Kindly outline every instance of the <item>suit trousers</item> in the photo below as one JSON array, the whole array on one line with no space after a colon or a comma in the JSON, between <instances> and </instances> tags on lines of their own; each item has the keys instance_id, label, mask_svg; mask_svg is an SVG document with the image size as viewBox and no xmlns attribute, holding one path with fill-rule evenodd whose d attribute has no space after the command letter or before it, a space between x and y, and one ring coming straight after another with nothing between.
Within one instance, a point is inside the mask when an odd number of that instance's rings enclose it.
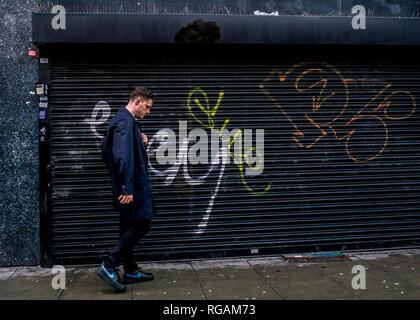
<instances>
[{"instance_id":1,"label":"suit trousers","mask_svg":"<svg viewBox=\"0 0 420 320\"><path fill-rule=\"evenodd\" d=\"M118 268L121 263L122 263L125 271L129 273L133 272L137 269L137 265L133 258L133 252L134 248L138 243L147 233L150 230L151 220L143 220L134 222L132 221L128 221L120 217L120 238L117 244L109 255L105 257L104 261L105 267L110 268Z\"/></svg>"}]
</instances>

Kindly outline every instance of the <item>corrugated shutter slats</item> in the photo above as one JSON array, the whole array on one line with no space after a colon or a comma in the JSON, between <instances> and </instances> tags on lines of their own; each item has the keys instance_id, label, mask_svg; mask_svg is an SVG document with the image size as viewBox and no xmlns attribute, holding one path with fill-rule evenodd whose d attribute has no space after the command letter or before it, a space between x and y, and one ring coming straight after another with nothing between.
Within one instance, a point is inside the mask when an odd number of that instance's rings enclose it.
<instances>
[{"instance_id":1,"label":"corrugated shutter slats","mask_svg":"<svg viewBox=\"0 0 420 320\"><path fill-rule=\"evenodd\" d=\"M120 64L74 64L53 62L50 93L51 117L51 162L53 258L56 262L71 264L96 262L115 245L118 238L118 214L113 210L110 179L100 156L100 141L113 114L127 103L129 93L134 86L143 85L152 89L157 96L150 115L140 122L150 141L158 131L167 128L177 133L176 151L180 153L179 123L186 120L189 134L193 129L202 129L211 137L210 122L218 130L229 120L226 128L252 129L254 148L256 129L264 129L264 169L262 175L241 178L240 166L231 161L223 170L221 162L199 183L192 182L208 172L211 165L188 165L187 175L182 164L173 179L149 171L158 213L151 231L136 250L138 260L151 260L242 255L251 255L251 249L259 249L259 253L277 253L295 251L336 249L340 250L397 245L418 244L420 240L420 136L418 103L420 95L420 66L310 63L285 63L274 65L252 62L248 65L227 63L207 64ZM155 154L157 141L148 152L152 166L162 171L170 167L157 165ZM211 118L199 108L195 99L211 111L220 101L217 110ZM255 195L252 190L260 192L267 188L265 193Z\"/></svg>"}]
</instances>

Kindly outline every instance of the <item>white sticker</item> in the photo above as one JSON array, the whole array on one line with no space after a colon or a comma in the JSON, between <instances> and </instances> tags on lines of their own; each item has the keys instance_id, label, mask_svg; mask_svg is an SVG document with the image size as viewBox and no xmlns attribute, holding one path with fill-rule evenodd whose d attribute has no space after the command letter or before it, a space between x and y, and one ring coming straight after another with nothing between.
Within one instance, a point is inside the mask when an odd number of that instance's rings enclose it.
<instances>
[{"instance_id":1,"label":"white sticker","mask_svg":"<svg viewBox=\"0 0 420 320\"><path fill-rule=\"evenodd\" d=\"M40 63L43 64L47 64L48 62L48 58L40 58Z\"/></svg>"}]
</instances>

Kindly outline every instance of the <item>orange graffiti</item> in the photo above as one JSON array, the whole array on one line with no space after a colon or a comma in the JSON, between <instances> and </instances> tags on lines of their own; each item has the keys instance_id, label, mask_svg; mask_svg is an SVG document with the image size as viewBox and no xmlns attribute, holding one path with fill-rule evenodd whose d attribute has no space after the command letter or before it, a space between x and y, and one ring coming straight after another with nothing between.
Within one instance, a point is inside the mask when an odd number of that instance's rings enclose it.
<instances>
[{"instance_id":1,"label":"orange graffiti","mask_svg":"<svg viewBox=\"0 0 420 320\"><path fill-rule=\"evenodd\" d=\"M388 143L389 135L388 129L385 119L390 120L403 120L409 118L415 112L416 106L415 98L407 91L394 91L387 95L372 111L377 112L383 111L383 115L362 114L371 105L375 104L384 93L393 86L388 81L372 79L367 80L353 79L344 79L340 72L327 63L319 63L303 62L294 65L284 73L276 69L272 70L266 79L260 84L260 88L267 96L281 111L286 118L292 125L295 129L292 138L300 147L310 149L323 137L327 135L326 129L330 129L337 141L344 141L347 154L349 158L356 162L365 162L373 160L383 153ZM333 114L332 119L321 121L317 121L311 117L308 113L304 113L304 118L320 131L320 135L305 146L301 141L305 135L285 109L273 96L266 88L269 81L276 78L277 74L280 82L286 82L290 77L296 91L301 94L310 90L317 91L312 96L312 113L317 114L323 111L322 106L332 97L339 98L338 92L343 95L338 112ZM354 156L350 150L350 140L357 130L350 127L359 119L379 122L383 128L383 142L380 143L380 151L366 159L360 159ZM339 138L333 125L343 114L346 110L348 105L349 95L348 84L357 82L381 83L385 86L365 104L345 125L350 130L343 136ZM412 107L408 114L398 117L389 115L389 111L392 104L392 99L397 95L406 95L409 99L410 103ZM307 76L313 83L304 87L299 85ZM331 82L342 87L334 89L330 84ZM300 72L294 79L293 74L300 71ZM315 73L320 73L318 78L314 77ZM320 65L316 67L311 66L315 64ZM336 101L333 106L337 108ZM297 69L307 69L302 71Z\"/></svg>"}]
</instances>

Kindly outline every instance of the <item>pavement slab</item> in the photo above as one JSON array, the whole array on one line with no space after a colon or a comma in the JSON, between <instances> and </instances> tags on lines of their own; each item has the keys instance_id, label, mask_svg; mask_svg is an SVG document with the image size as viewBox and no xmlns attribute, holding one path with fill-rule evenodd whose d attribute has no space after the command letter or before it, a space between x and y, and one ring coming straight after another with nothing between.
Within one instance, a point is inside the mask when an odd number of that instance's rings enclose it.
<instances>
[{"instance_id":1,"label":"pavement slab","mask_svg":"<svg viewBox=\"0 0 420 320\"><path fill-rule=\"evenodd\" d=\"M0 290L1 294L0 299L5 300L57 300L62 292L62 289L53 289L52 282L54 275L51 268L31 267L19 267L17 268L10 268L9 272L3 267L1 271L2 276L0 282Z\"/></svg>"},{"instance_id":2,"label":"pavement slab","mask_svg":"<svg viewBox=\"0 0 420 320\"><path fill-rule=\"evenodd\" d=\"M166 269L158 268L152 268L149 266L142 266L142 269L146 272L152 272L154 276L154 280L145 282L138 282L128 286L133 288L133 300L202 300L205 298L199 282L193 270L190 265L184 264L186 265L179 265L172 268L168 264Z\"/></svg>"},{"instance_id":3,"label":"pavement slab","mask_svg":"<svg viewBox=\"0 0 420 320\"><path fill-rule=\"evenodd\" d=\"M357 297L347 290L339 283L330 278L318 270L313 268L310 263L294 264L283 264L263 265L254 264L253 267L262 277L265 277L270 286L274 288L278 294L286 300L298 300L341 299L357 299Z\"/></svg>"},{"instance_id":4,"label":"pavement slab","mask_svg":"<svg viewBox=\"0 0 420 320\"><path fill-rule=\"evenodd\" d=\"M397 277L409 282L413 286L420 290L420 255L397 253L392 253L380 259L369 259L369 255L356 255L359 259L384 270L392 274Z\"/></svg>"},{"instance_id":5,"label":"pavement slab","mask_svg":"<svg viewBox=\"0 0 420 320\"><path fill-rule=\"evenodd\" d=\"M0 299L3 300L57 300L62 292L63 290L59 289L57 290L53 289L51 283L53 275L47 276L24 276L26 277L18 276L13 276L7 280L0 280L0 293L1 291Z\"/></svg>"},{"instance_id":6,"label":"pavement slab","mask_svg":"<svg viewBox=\"0 0 420 320\"><path fill-rule=\"evenodd\" d=\"M7 280L17 271L17 267L16 269L12 268L0 268L0 280Z\"/></svg>"},{"instance_id":7,"label":"pavement slab","mask_svg":"<svg viewBox=\"0 0 420 320\"><path fill-rule=\"evenodd\" d=\"M361 299L374 300L397 300L401 299L405 300L412 299L419 299L420 295L410 284L375 266L362 260L353 260L355 261L319 263L313 264L312 267L339 283L349 291ZM352 270L355 265L361 266L365 269L366 275L366 289L354 289L352 286L352 280L359 272L352 273Z\"/></svg>"},{"instance_id":8,"label":"pavement slab","mask_svg":"<svg viewBox=\"0 0 420 320\"><path fill-rule=\"evenodd\" d=\"M202 262L191 263L197 274L206 296L206 299L211 300L217 299L222 300L228 299L231 300L279 300L281 298L267 283L261 276L256 273L245 260L234 263L225 262L217 268L212 267L212 263Z\"/></svg>"}]
</instances>

